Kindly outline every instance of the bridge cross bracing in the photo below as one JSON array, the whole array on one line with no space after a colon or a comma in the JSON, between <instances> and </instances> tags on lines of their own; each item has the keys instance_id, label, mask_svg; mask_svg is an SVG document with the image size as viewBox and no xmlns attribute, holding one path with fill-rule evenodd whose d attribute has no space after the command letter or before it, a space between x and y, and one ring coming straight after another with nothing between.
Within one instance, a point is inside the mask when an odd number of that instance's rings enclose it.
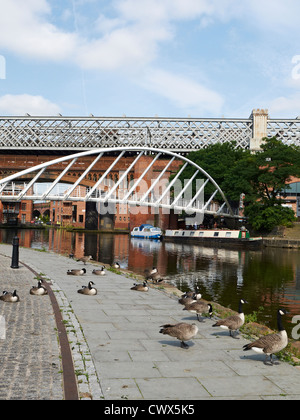
<instances>
[{"instance_id":1,"label":"bridge cross bracing","mask_svg":"<svg viewBox=\"0 0 300 420\"><path fill-rule=\"evenodd\" d=\"M204 148L211 144L236 141L237 146L244 149L255 148L255 141L261 141L261 137L271 137L275 135L285 143L300 145L300 119L270 119L266 110L253 110L251 115L248 119L234 118L166 118L156 117L150 118L124 117L120 118L108 117L66 117L62 116L40 117L27 116L23 117L0 117L0 150L50 150L80 151L96 148L129 147L141 147L160 148L179 153L186 153Z\"/></svg>"},{"instance_id":2,"label":"bridge cross bracing","mask_svg":"<svg viewBox=\"0 0 300 420\"><path fill-rule=\"evenodd\" d=\"M210 175L199 166L186 157L163 149L159 149L139 147L131 148L118 147L107 149L95 149L74 154L55 159L11 175L0 180L0 198L2 202L17 202L21 200L29 200L33 201L48 200L96 202L103 209L105 205L120 205L125 204L138 211L142 208L162 209L165 213L173 211L177 214L185 213L202 215L207 214L228 217L234 217L233 212L222 190ZM88 166L68 188L64 187L63 192L57 189L59 183L63 182L66 174L71 171L74 163L87 156L92 157L91 162ZM47 179L52 167L60 163L64 163L65 167L52 181L46 189L35 188ZM98 179L93 179L90 174L94 167L99 164L106 154L110 155L111 164L107 165ZM130 152L130 163L116 176L115 169L119 161L124 158ZM191 170L189 179L182 181L180 177L189 166ZM153 170L159 162L163 158L163 168ZM94 182L92 186L82 187L87 184L87 179ZM146 157L145 164L138 166L141 160ZM178 170L174 172L175 165ZM173 171L173 177L169 177ZM218 201L214 200L218 195ZM108 212L112 211L110 206Z\"/></svg>"}]
</instances>

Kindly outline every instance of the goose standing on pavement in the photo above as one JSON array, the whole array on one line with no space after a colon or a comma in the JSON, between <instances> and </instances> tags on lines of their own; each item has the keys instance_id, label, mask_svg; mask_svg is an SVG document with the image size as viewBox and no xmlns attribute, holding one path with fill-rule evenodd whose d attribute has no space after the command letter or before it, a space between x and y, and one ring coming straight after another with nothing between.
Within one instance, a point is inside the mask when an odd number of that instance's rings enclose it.
<instances>
[{"instance_id":1,"label":"goose standing on pavement","mask_svg":"<svg viewBox=\"0 0 300 420\"><path fill-rule=\"evenodd\" d=\"M37 295L41 296L43 295L47 295L48 293L47 289L42 285L42 280L39 280L37 286L32 286L30 290L30 294L33 295Z\"/></svg>"},{"instance_id":2,"label":"goose standing on pavement","mask_svg":"<svg viewBox=\"0 0 300 420\"><path fill-rule=\"evenodd\" d=\"M131 290L134 290L144 292L148 292L149 288L147 284L147 281L144 281L143 284L136 284L136 282L132 288L131 286Z\"/></svg>"},{"instance_id":3,"label":"goose standing on pavement","mask_svg":"<svg viewBox=\"0 0 300 420\"><path fill-rule=\"evenodd\" d=\"M18 295L16 290L12 291L14 292L10 292L4 291L2 296L0 296L0 299L1 301L15 303L20 301L20 299Z\"/></svg>"},{"instance_id":4,"label":"goose standing on pavement","mask_svg":"<svg viewBox=\"0 0 300 420\"><path fill-rule=\"evenodd\" d=\"M194 323L192 324L181 322L182 323L172 324L166 324L161 326L160 333L174 337L181 341L181 347L185 349L189 348L189 345L184 342L190 340L193 338L197 335L198 331L198 327Z\"/></svg>"},{"instance_id":5,"label":"goose standing on pavement","mask_svg":"<svg viewBox=\"0 0 300 420\"><path fill-rule=\"evenodd\" d=\"M221 327L221 328L229 330L230 336L234 337L232 338L238 338L232 333L235 332L236 334L240 327L244 324L245 318L243 311L243 304L248 302L244 301L246 300L240 299L239 306L239 310L237 315L233 315L228 317L227 318L218 320L215 324L211 325L214 327Z\"/></svg>"},{"instance_id":6,"label":"goose standing on pavement","mask_svg":"<svg viewBox=\"0 0 300 420\"><path fill-rule=\"evenodd\" d=\"M270 357L270 362L272 366L274 364L272 356L276 353L280 352L282 350L287 346L288 342L288 338L287 333L282 324L282 316L288 313L283 309L278 309L277 314L277 318L278 332L276 333L269 334L258 339L251 343L244 345L243 348L244 351L252 350L258 353L267 355L263 364L267 364L268 356Z\"/></svg>"},{"instance_id":7,"label":"goose standing on pavement","mask_svg":"<svg viewBox=\"0 0 300 420\"><path fill-rule=\"evenodd\" d=\"M86 295L97 295L97 290L94 286L94 282L90 281L88 284L88 286L82 286L82 288L77 291L78 293Z\"/></svg>"},{"instance_id":8,"label":"goose standing on pavement","mask_svg":"<svg viewBox=\"0 0 300 420\"><path fill-rule=\"evenodd\" d=\"M91 255L87 256L84 256L76 260L79 262L83 262L85 266L87 262L93 259Z\"/></svg>"},{"instance_id":9,"label":"goose standing on pavement","mask_svg":"<svg viewBox=\"0 0 300 420\"><path fill-rule=\"evenodd\" d=\"M101 268L97 269L93 269L92 274L98 275L102 276L106 274L105 269L105 268L103 265Z\"/></svg>"},{"instance_id":10,"label":"goose standing on pavement","mask_svg":"<svg viewBox=\"0 0 300 420\"><path fill-rule=\"evenodd\" d=\"M200 302L197 301L189 304L186 304L183 310L186 310L192 313L195 313L199 322L203 322L203 319L199 320L201 319L199 317L203 315L201 314L209 314L210 318L211 318L213 313L212 306L210 303Z\"/></svg>"},{"instance_id":11,"label":"goose standing on pavement","mask_svg":"<svg viewBox=\"0 0 300 420\"><path fill-rule=\"evenodd\" d=\"M84 268L80 269L71 269L67 271L67 274L70 275L80 276L85 274L86 273L86 269Z\"/></svg>"}]
</instances>

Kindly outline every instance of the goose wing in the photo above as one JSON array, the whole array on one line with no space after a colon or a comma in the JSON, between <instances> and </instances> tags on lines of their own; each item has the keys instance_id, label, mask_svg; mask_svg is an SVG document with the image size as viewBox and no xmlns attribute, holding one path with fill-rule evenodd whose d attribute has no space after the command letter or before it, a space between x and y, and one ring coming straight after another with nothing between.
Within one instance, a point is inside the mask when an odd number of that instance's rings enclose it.
<instances>
[{"instance_id":1,"label":"goose wing","mask_svg":"<svg viewBox=\"0 0 300 420\"><path fill-rule=\"evenodd\" d=\"M213 326L224 326L229 328L230 329L237 329L243 325L243 319L238 315L233 315L227 318L218 320Z\"/></svg>"},{"instance_id":2,"label":"goose wing","mask_svg":"<svg viewBox=\"0 0 300 420\"><path fill-rule=\"evenodd\" d=\"M208 310L208 305L203 302L193 302L185 306L188 311L192 310L200 313L201 312L205 312L203 311Z\"/></svg>"},{"instance_id":3,"label":"goose wing","mask_svg":"<svg viewBox=\"0 0 300 420\"><path fill-rule=\"evenodd\" d=\"M193 325L186 323L180 323L176 324L166 324L161 326L162 328L160 331L160 333L169 335L183 341L187 340L193 337L197 334L198 330L198 328L194 325Z\"/></svg>"},{"instance_id":4,"label":"goose wing","mask_svg":"<svg viewBox=\"0 0 300 420\"><path fill-rule=\"evenodd\" d=\"M275 353L283 349L287 344L287 340L285 340L285 336L283 334L279 333L273 333L275 334L270 334L266 336L263 336L251 343L247 344L243 346L243 350L245 351L253 349L261 349L261 351L267 354L274 353Z\"/></svg>"}]
</instances>

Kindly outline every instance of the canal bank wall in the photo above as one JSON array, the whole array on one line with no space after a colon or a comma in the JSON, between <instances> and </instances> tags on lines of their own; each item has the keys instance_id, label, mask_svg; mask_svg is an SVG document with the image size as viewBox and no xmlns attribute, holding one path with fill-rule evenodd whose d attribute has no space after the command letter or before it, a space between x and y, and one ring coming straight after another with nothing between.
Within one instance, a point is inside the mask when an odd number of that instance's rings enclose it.
<instances>
[{"instance_id":1,"label":"canal bank wall","mask_svg":"<svg viewBox=\"0 0 300 420\"><path fill-rule=\"evenodd\" d=\"M285 248L300 249L300 222L295 222L292 227L286 228L288 227L282 227L276 228L273 235L272 233L267 236L263 237L263 246L268 247Z\"/></svg>"},{"instance_id":2,"label":"canal bank wall","mask_svg":"<svg viewBox=\"0 0 300 420\"><path fill-rule=\"evenodd\" d=\"M263 238L263 246L267 247L286 248L300 249L300 240L293 239L277 238Z\"/></svg>"}]
</instances>

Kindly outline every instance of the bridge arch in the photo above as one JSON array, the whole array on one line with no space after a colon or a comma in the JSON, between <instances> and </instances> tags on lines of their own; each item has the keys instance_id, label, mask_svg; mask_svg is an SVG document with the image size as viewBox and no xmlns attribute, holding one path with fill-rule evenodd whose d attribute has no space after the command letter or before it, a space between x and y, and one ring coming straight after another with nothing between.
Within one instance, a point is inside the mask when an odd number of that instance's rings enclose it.
<instances>
[{"instance_id":1,"label":"bridge arch","mask_svg":"<svg viewBox=\"0 0 300 420\"><path fill-rule=\"evenodd\" d=\"M1 201L40 200L51 200L95 202L99 208L104 208L108 213L114 205L120 206L125 205L130 206L131 210L140 211L145 208L156 209L162 209L166 212L173 211L178 214L182 212L200 215L208 214L234 218L233 212L222 190L212 177L202 168L188 158L171 151L157 148L133 147L116 147L89 150L54 159L5 177L0 180L0 197ZM193 176L181 185L180 175L189 165L193 167ZM50 185L42 191L36 188L40 181L50 180ZM63 182L74 180L72 184L63 191L58 191L58 186ZM214 199L217 193L222 202L217 205ZM208 185L213 192L208 195L203 193L208 190ZM60 171L52 169L60 165ZM90 157L89 164L83 159ZM191 186L197 182L196 189ZM174 175L171 181L170 174ZM79 188L85 186L83 190Z\"/></svg>"}]
</instances>

